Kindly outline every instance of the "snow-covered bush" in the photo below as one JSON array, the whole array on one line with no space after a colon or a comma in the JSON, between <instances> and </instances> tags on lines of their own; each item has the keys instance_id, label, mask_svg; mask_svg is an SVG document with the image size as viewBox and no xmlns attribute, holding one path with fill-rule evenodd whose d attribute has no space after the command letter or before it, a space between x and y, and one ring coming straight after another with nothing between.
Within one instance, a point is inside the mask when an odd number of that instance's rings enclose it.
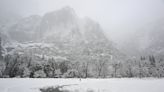
<instances>
[{"instance_id":1,"label":"snow-covered bush","mask_svg":"<svg viewBox=\"0 0 164 92\"><path fill-rule=\"evenodd\" d=\"M45 78L46 76L46 75L43 70L39 70L35 72L34 73L34 78Z\"/></svg>"}]
</instances>

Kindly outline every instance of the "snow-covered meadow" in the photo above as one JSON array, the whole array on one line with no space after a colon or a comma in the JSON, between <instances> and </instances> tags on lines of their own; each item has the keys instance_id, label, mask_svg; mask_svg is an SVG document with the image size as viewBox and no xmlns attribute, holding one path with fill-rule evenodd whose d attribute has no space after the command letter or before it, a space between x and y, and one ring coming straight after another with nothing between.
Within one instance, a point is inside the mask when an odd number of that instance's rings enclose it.
<instances>
[{"instance_id":1,"label":"snow-covered meadow","mask_svg":"<svg viewBox=\"0 0 164 92\"><path fill-rule=\"evenodd\" d=\"M126 78L114 79L77 79L31 79L27 78L19 79L14 78L12 79L0 79L0 92L40 92L39 89L40 88L54 86L54 87L58 85L71 85L69 86L65 86L64 89L67 89L71 91L69 92L164 92L164 86L163 88L164 83L164 79L130 79Z\"/></svg>"}]
</instances>

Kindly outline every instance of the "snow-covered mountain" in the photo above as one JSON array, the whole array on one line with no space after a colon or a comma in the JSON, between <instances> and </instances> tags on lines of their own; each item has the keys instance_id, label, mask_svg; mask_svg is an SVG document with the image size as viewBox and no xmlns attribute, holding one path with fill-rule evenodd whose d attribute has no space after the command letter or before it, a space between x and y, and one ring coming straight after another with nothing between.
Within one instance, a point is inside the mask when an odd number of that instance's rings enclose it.
<instances>
[{"instance_id":1,"label":"snow-covered mountain","mask_svg":"<svg viewBox=\"0 0 164 92\"><path fill-rule=\"evenodd\" d=\"M34 15L32 16L20 19L14 23L14 24L7 28L0 34L5 34L9 41L8 43L3 44L4 49L5 47L6 53L4 54L11 54L15 53L24 54L34 57L60 57L64 59L72 58L70 59L75 60L78 58L82 57L82 55L87 55L92 57L101 56L107 56L112 59L117 58L124 56L113 46L113 42L108 39L107 38L104 34L102 29L100 25L91 19L89 18L80 18L78 17L73 9L69 7L65 7L59 10L47 13L43 16ZM3 40L7 38L2 37Z\"/></svg>"}]
</instances>

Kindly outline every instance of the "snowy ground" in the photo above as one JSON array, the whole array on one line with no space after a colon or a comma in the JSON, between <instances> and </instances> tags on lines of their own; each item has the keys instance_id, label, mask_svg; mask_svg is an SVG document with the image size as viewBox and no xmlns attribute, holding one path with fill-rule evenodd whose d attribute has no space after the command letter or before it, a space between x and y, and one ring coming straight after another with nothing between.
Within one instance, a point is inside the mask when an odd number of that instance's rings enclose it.
<instances>
[{"instance_id":1,"label":"snowy ground","mask_svg":"<svg viewBox=\"0 0 164 92\"><path fill-rule=\"evenodd\" d=\"M0 92L40 92L39 89L40 88L44 87L60 85L76 84L78 85L66 86L65 89L71 90L71 92L109 92L164 92L164 79L82 79L81 81L78 79L29 79L23 78L25 79L0 79ZM89 91L92 90L94 91Z\"/></svg>"}]
</instances>

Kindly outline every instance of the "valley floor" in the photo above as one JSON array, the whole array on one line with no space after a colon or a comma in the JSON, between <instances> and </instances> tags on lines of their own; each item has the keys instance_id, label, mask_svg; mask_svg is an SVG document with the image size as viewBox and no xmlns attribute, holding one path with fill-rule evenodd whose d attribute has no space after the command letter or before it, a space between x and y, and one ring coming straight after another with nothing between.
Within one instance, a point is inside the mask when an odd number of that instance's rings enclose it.
<instances>
[{"instance_id":1,"label":"valley floor","mask_svg":"<svg viewBox=\"0 0 164 92\"><path fill-rule=\"evenodd\" d=\"M63 85L68 85L70 86L65 86L64 89L71 90L71 92L164 92L164 79L155 79L151 78L145 79L130 78L110 79L72 79L33 79L25 78L19 79L13 78L15 79L0 79L0 92L40 92L39 89L39 88L52 86Z\"/></svg>"}]
</instances>

